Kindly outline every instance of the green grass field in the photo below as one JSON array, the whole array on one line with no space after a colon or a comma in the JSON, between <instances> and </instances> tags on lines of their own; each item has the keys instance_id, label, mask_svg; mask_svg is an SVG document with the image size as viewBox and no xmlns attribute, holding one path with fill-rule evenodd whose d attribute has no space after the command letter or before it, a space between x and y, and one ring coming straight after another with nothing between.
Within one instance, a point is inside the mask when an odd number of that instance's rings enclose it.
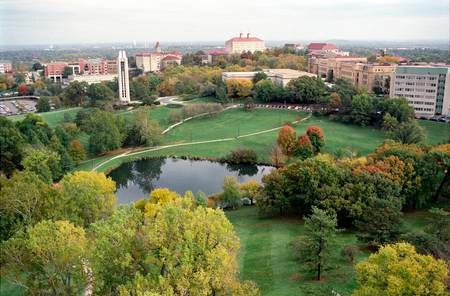
<instances>
[{"instance_id":1,"label":"green grass field","mask_svg":"<svg viewBox=\"0 0 450 296\"><path fill-rule=\"evenodd\" d=\"M64 121L64 114L69 114L73 121L77 112L83 108L79 107L73 107L75 108L71 108L63 109L55 111L40 113L35 113L38 115L42 116L42 117L51 127L55 127L58 124ZM22 120L26 115L24 114L20 114L22 115L18 115L7 117L13 121L17 121Z\"/></svg>"},{"instance_id":2,"label":"green grass field","mask_svg":"<svg viewBox=\"0 0 450 296\"><path fill-rule=\"evenodd\" d=\"M275 143L278 131L273 131L253 136L237 138L235 137L281 126L284 122L291 121L301 118L305 118L308 114L287 110L279 110L257 109L250 112L239 109L231 109L212 117L205 117L188 121L170 131L164 138L164 145L185 143L218 139L223 138L234 138L230 141L174 147L156 151L146 151L135 155L113 160L98 169L102 171L106 171L119 165L124 161L129 161L144 157L167 156L181 156L219 158L224 156L234 149L243 147L255 150L259 156L259 161L268 163L270 150ZM326 140L324 152L342 156L351 154L366 155L371 152L386 139L386 135L381 131L377 129L331 121L325 117L313 117L294 126L298 135L305 133L308 126L315 125L322 127L324 131ZM450 136L450 125L442 123L426 121L419 122L426 129L427 135L426 143L435 144L443 142L446 134ZM150 110L150 118L156 118L163 125L170 108L160 107ZM81 165L78 169L90 169L108 158L103 157Z\"/></svg>"},{"instance_id":3,"label":"green grass field","mask_svg":"<svg viewBox=\"0 0 450 296\"><path fill-rule=\"evenodd\" d=\"M240 239L241 247L238 257L242 279L255 281L264 296L317 295L332 295L330 291L334 290L343 296L349 296L356 285L354 278L355 273L353 265L343 258L341 251L344 246L358 244L355 233L348 231L338 233L330 264L330 269L323 274L324 279L318 283L309 271L297 261L291 245L292 241L304 233L303 221L295 218L260 218L255 207L245 207L236 211L227 211L226 215L234 226L236 232ZM426 225L427 212L417 212L404 215L405 230L420 229ZM355 262L366 259L369 254L365 251L358 251Z\"/></svg>"}]
</instances>

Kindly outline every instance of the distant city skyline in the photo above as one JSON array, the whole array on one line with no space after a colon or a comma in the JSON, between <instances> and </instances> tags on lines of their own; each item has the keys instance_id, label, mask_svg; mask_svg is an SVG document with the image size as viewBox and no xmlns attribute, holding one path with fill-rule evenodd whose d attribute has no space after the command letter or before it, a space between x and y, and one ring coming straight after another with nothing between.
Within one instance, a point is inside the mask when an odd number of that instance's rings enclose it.
<instances>
[{"instance_id":1,"label":"distant city skyline","mask_svg":"<svg viewBox=\"0 0 450 296\"><path fill-rule=\"evenodd\" d=\"M58 44L79 43L137 42L158 40L162 42L175 41L224 41L241 33L249 33L266 40L325 40L334 39L357 40L384 40L389 41L412 40L450 40L449 2L444 0L319 0L306 2L297 0L260 1L256 2L233 0L222 2L199 0L184 1L168 0L158 2L133 0L123 1L101 0L0 0L0 45Z\"/></svg>"}]
</instances>

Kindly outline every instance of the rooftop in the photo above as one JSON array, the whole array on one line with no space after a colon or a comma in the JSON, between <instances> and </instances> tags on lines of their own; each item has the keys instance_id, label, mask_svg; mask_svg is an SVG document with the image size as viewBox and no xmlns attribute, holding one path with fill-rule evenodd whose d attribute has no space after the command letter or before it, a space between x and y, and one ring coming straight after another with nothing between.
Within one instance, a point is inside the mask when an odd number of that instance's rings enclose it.
<instances>
[{"instance_id":1,"label":"rooftop","mask_svg":"<svg viewBox=\"0 0 450 296\"><path fill-rule=\"evenodd\" d=\"M311 50L318 50L333 49L337 49L337 48L334 44L326 43L311 43L308 45L308 49Z\"/></svg>"}]
</instances>

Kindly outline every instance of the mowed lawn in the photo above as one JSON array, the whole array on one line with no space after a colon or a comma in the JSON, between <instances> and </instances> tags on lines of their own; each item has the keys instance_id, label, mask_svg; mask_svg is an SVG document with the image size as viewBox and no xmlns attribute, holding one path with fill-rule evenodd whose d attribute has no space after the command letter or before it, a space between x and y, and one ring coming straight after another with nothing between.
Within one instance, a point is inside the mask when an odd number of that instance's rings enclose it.
<instances>
[{"instance_id":1,"label":"mowed lawn","mask_svg":"<svg viewBox=\"0 0 450 296\"><path fill-rule=\"evenodd\" d=\"M288 110L280 110L258 109L251 111L246 111L240 108L227 110L211 117L207 116L188 121L170 131L165 138L165 143L173 143L209 140L223 138L231 138L247 134L278 127L285 122L291 122L307 116L307 114Z\"/></svg>"},{"instance_id":2,"label":"mowed lawn","mask_svg":"<svg viewBox=\"0 0 450 296\"><path fill-rule=\"evenodd\" d=\"M322 282L316 282L314 274L307 270L304 265L297 258L291 243L297 238L304 234L304 227L303 220L294 217L288 218L260 218L256 207L245 207L236 211L225 211L226 215L234 226L236 233L240 237L241 248L238 256L241 276L242 279L255 281L263 296L318 295L332 295L332 289L343 296L348 296L356 286L354 264L369 257L369 252L358 250L354 263L350 263L341 253L344 247L350 245L359 246L355 233L351 231L343 231L338 233L336 237L336 243L332 252L332 258L329 262L329 269L324 271ZM404 215L404 231L423 229L426 224L427 212L416 212Z\"/></svg>"},{"instance_id":3,"label":"mowed lawn","mask_svg":"<svg viewBox=\"0 0 450 296\"><path fill-rule=\"evenodd\" d=\"M55 126L64 121L64 114L69 114L70 118L74 120L77 112L83 108L79 107L73 107L75 108L70 108L64 109L48 112L40 113L36 113L36 114L41 116L51 127L55 127ZM13 121L17 121L21 120L25 118L26 114L20 114L22 115L18 115L7 117Z\"/></svg>"},{"instance_id":4,"label":"mowed lawn","mask_svg":"<svg viewBox=\"0 0 450 296\"><path fill-rule=\"evenodd\" d=\"M293 121L299 118L305 118L308 114L287 110L256 109L250 112L239 109L232 109L211 117L198 118L184 123L167 133L164 138L163 145L178 144L189 144L185 146L172 147L154 151L146 151L113 160L100 167L99 171L106 171L118 165L122 162L147 157L166 156L220 158L225 156L232 150L239 148L247 148L256 151L260 162L270 163L270 151L276 142L278 130L246 137L241 136L278 127L284 123ZM359 155L366 155L373 152L375 148L382 144L386 137L385 133L377 129L331 121L325 117L312 117L294 126L298 135L303 134L310 125L320 126L324 130L326 142L323 152L334 154L338 156ZM427 135L426 144L435 144L443 142L446 134L450 133L450 125L442 123L427 121L418 122L426 129ZM149 110L150 118L157 119L160 123L164 123L165 118L171 109L164 106ZM90 169L106 159L94 159L90 164L81 165L78 169ZM190 145L190 142L224 139L229 140L220 142Z\"/></svg>"}]
</instances>

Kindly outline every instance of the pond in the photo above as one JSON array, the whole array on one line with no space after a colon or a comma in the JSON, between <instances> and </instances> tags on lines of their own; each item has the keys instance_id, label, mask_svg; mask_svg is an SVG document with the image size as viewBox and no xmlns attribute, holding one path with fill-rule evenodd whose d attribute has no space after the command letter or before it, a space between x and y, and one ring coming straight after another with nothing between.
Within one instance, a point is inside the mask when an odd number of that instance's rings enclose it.
<instances>
[{"instance_id":1,"label":"pond","mask_svg":"<svg viewBox=\"0 0 450 296\"><path fill-rule=\"evenodd\" d=\"M153 189L162 187L167 188L180 194L190 190L194 193L201 191L208 195L222 191L222 185L225 176L235 176L240 183L253 179L260 181L262 177L272 171L274 168L270 166L256 165L237 165L201 160L194 160L170 158L153 158L151 159L144 159L123 164L109 173L109 175L116 183L117 189L116 193L119 204L126 204L148 196Z\"/></svg>"}]
</instances>

